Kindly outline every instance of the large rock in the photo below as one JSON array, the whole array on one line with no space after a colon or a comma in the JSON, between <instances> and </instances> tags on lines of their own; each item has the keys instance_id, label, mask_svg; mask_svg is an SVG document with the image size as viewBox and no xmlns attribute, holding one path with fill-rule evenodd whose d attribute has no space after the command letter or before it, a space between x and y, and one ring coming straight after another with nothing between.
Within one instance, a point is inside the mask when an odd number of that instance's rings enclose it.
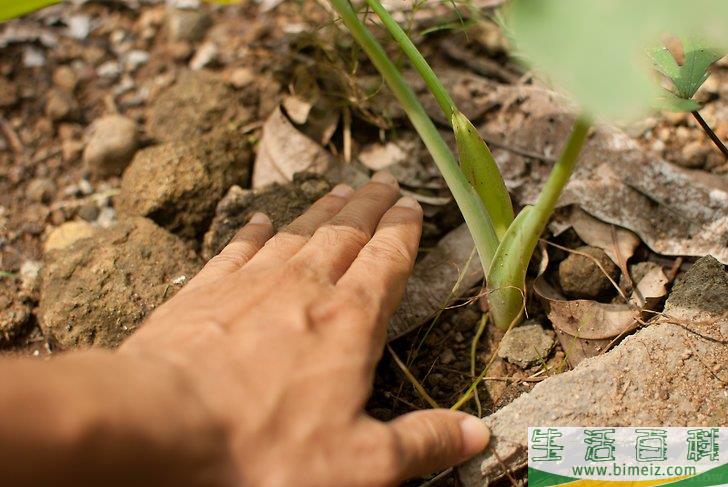
<instances>
[{"instance_id":1,"label":"large rock","mask_svg":"<svg viewBox=\"0 0 728 487\"><path fill-rule=\"evenodd\" d=\"M183 241L144 218L132 218L123 221L112 228L101 230L92 238L83 239L64 249L52 251L46 255L42 275L40 310L40 323L47 337L61 349L91 346L110 348L116 347L133 332L148 314L177 291L177 283L192 277L200 267L199 260Z\"/></svg>"},{"instance_id":2,"label":"large rock","mask_svg":"<svg viewBox=\"0 0 728 487\"><path fill-rule=\"evenodd\" d=\"M156 139L162 141L185 141L207 133L216 128L223 127L240 126L250 121L251 115L233 90L226 85L224 81L217 76L207 71L186 71L181 73L175 84L166 89L155 99L150 108L147 126L147 132Z\"/></svg>"},{"instance_id":3,"label":"large rock","mask_svg":"<svg viewBox=\"0 0 728 487\"><path fill-rule=\"evenodd\" d=\"M140 150L123 175L118 207L121 212L131 215L148 217L169 230L185 237L194 237L204 231L213 215L217 203L232 184L244 184L248 181L250 165L253 157L252 149L247 141L233 133L217 132L206 137L188 142L168 143Z\"/></svg>"},{"instance_id":4,"label":"large rock","mask_svg":"<svg viewBox=\"0 0 728 487\"><path fill-rule=\"evenodd\" d=\"M100 177L119 176L132 158L138 147L139 142L137 124L129 118L119 115L109 115L96 120L92 125L89 140L83 154L83 161L88 170Z\"/></svg>"},{"instance_id":5,"label":"large rock","mask_svg":"<svg viewBox=\"0 0 728 487\"><path fill-rule=\"evenodd\" d=\"M255 191L243 189L237 186L233 186L218 205L215 216L209 230L204 237L203 250L203 258L208 259L217 254L230 240L239 228L243 226L255 212L262 212L268 215L275 227L280 227L288 223L298 216L315 201L331 189L331 184L324 177L310 173L301 173L294 175L294 181L285 185L274 184L263 189Z\"/></svg>"},{"instance_id":6,"label":"large rock","mask_svg":"<svg viewBox=\"0 0 728 487\"><path fill-rule=\"evenodd\" d=\"M512 471L524 467L527 459L527 427L533 426L722 426L728 423L728 397L725 392L728 378L728 277L722 265L711 257L703 257L690 269L680 284L676 285L666 304L665 315L642 331L626 339L615 349L603 355L585 360L573 370L544 380L531 391L484 420L492 430L492 439L487 451L457 469L464 487L483 486L505 475L504 467Z\"/></svg>"}]
</instances>

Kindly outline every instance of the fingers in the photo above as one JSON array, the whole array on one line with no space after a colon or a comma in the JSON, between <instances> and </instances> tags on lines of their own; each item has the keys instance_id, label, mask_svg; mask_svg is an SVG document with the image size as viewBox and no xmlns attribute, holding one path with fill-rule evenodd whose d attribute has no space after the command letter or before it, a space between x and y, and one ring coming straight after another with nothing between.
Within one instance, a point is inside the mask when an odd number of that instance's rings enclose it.
<instances>
[{"instance_id":1,"label":"fingers","mask_svg":"<svg viewBox=\"0 0 728 487\"><path fill-rule=\"evenodd\" d=\"M272 238L251 260L248 267L257 266L272 266L286 261L303 247L315 230L336 215L347 203L355 191L349 185L341 184L333 188L330 193L315 202L309 209Z\"/></svg>"},{"instance_id":2,"label":"fingers","mask_svg":"<svg viewBox=\"0 0 728 487\"><path fill-rule=\"evenodd\" d=\"M401 416L389 423L396 437L400 451L401 463L400 481L446 469L462 462L484 450L490 439L490 431L482 420L461 412L442 409L414 412Z\"/></svg>"},{"instance_id":3,"label":"fingers","mask_svg":"<svg viewBox=\"0 0 728 487\"><path fill-rule=\"evenodd\" d=\"M261 213L255 213L246 225L242 227L229 243L219 254L212 258L189 284L185 287L186 291L216 280L239 269L253 257L273 235L273 227L268 217Z\"/></svg>"},{"instance_id":4,"label":"fingers","mask_svg":"<svg viewBox=\"0 0 728 487\"><path fill-rule=\"evenodd\" d=\"M422 227L422 209L416 201L409 197L404 197L385 213L373 237L364 247L346 272L337 283L337 288L347 295L355 297L363 308L375 311L373 326L377 327L375 336L383 338L388 320L400 301L416 258ZM380 339L375 344L379 346Z\"/></svg>"},{"instance_id":5,"label":"fingers","mask_svg":"<svg viewBox=\"0 0 728 487\"><path fill-rule=\"evenodd\" d=\"M292 260L308 267L335 283L348 268L359 252L370 239L385 212L395 203L399 195L399 187L395 178L390 173L380 172L373 176L371 182L359 190L336 216L317 230L306 244Z\"/></svg>"}]
</instances>

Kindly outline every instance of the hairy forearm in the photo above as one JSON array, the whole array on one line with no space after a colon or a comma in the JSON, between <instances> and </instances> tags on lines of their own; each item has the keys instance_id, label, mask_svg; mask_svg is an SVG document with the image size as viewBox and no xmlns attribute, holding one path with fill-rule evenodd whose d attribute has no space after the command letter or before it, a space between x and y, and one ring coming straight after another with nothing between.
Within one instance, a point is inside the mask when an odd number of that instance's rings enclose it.
<instances>
[{"instance_id":1,"label":"hairy forearm","mask_svg":"<svg viewBox=\"0 0 728 487\"><path fill-rule=\"evenodd\" d=\"M32 360L1 360L0 365L0 468L5 485L59 485L59 480L65 485L136 485L229 485L234 482L225 430L222 424L217 424L182 378L169 366L144 362L128 356L103 352L83 352L43 362Z\"/></svg>"}]
</instances>

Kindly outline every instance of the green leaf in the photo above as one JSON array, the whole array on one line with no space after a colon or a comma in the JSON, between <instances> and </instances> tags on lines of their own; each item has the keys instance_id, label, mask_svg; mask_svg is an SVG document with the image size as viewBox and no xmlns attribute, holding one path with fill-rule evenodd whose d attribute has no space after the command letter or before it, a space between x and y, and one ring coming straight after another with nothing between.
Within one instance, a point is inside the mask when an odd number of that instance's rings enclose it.
<instances>
[{"instance_id":1,"label":"green leaf","mask_svg":"<svg viewBox=\"0 0 728 487\"><path fill-rule=\"evenodd\" d=\"M575 122L568 140L559 159L552 170L535 204L522 210L507 231L497 248L487 275L488 302L495 326L501 329L507 329L520 318L525 298L525 277L530 259L554 209L561 193L575 167L589 131L590 123L586 118L580 117Z\"/></svg>"},{"instance_id":2,"label":"green leaf","mask_svg":"<svg viewBox=\"0 0 728 487\"><path fill-rule=\"evenodd\" d=\"M700 103L692 99L685 99L677 96L669 91L665 90L658 98L654 108L662 110L677 112L691 112L699 110L701 107Z\"/></svg>"},{"instance_id":3,"label":"green leaf","mask_svg":"<svg viewBox=\"0 0 728 487\"><path fill-rule=\"evenodd\" d=\"M723 54L720 50L709 48L694 39L682 39L684 54L684 64L679 65L669 50L665 47L660 47L649 51L651 57L656 69L672 82L674 95L685 100L690 100L710 75L709 68L712 64L721 58Z\"/></svg>"},{"instance_id":4,"label":"green leaf","mask_svg":"<svg viewBox=\"0 0 728 487\"><path fill-rule=\"evenodd\" d=\"M657 43L662 33L688 38L700 38L719 49L728 45L728 31L725 27L725 20L728 16L728 1L722 0L608 0L512 0L504 15L519 54L543 77L574 96L588 115L619 120L641 116L654 105L662 91L653 80L653 65L646 51ZM687 78L696 79L696 75Z\"/></svg>"},{"instance_id":5,"label":"green leaf","mask_svg":"<svg viewBox=\"0 0 728 487\"><path fill-rule=\"evenodd\" d=\"M525 297L525 276L531 256L536 246L541 230L538 219L530 218L534 207L526 206L518 215L503 237L497 249L487 276L487 296L490 312L497 327L501 329L506 329L519 319L524 309Z\"/></svg>"},{"instance_id":6,"label":"green leaf","mask_svg":"<svg viewBox=\"0 0 728 487\"><path fill-rule=\"evenodd\" d=\"M34 11L60 2L60 0L0 0L0 22L6 21Z\"/></svg>"},{"instance_id":7,"label":"green leaf","mask_svg":"<svg viewBox=\"0 0 728 487\"><path fill-rule=\"evenodd\" d=\"M503 237L514 218L513 208L509 194L493 155L475 128L465 115L456 110L452 117L452 124L459 156L460 168L478 195L491 219L493 227L499 239Z\"/></svg>"}]
</instances>

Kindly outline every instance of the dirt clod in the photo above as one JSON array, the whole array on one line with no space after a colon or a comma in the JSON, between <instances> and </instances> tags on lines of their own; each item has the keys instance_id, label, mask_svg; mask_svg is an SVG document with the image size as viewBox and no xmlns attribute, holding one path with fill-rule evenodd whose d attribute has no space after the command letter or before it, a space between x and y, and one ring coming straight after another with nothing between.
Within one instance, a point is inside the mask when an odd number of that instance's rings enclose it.
<instances>
[{"instance_id":1,"label":"dirt clod","mask_svg":"<svg viewBox=\"0 0 728 487\"><path fill-rule=\"evenodd\" d=\"M203 138L189 142L168 143L140 150L124 173L121 185L121 193L118 207L121 212L131 215L148 217L165 228L186 237L193 237L204 232L214 212L216 204L232 184L245 184L248 179L250 165L253 157L251 148L246 140L232 133L220 131Z\"/></svg>"},{"instance_id":2,"label":"dirt clod","mask_svg":"<svg viewBox=\"0 0 728 487\"><path fill-rule=\"evenodd\" d=\"M255 212L263 212L270 218L276 229L288 223L298 216L316 200L330 190L332 186L324 177L309 173L300 173L295 175L293 182L284 185L274 184L258 191L245 190L236 185L232 187L218 205L215 216L209 230L204 237L203 248L203 258L208 259L219 253L234 235L236 231L246 223Z\"/></svg>"},{"instance_id":3,"label":"dirt clod","mask_svg":"<svg viewBox=\"0 0 728 487\"><path fill-rule=\"evenodd\" d=\"M129 336L149 313L178 290L173 281L180 276L192 277L199 268L200 262L191 250L178 238L144 218L130 218L109 229L100 230L94 237L80 240L65 249L48 252L43 267L40 307L40 323L46 335L61 349L90 346L117 347L125 337Z\"/></svg>"},{"instance_id":4,"label":"dirt clod","mask_svg":"<svg viewBox=\"0 0 728 487\"><path fill-rule=\"evenodd\" d=\"M514 364L518 365L524 369L541 361L545 361L549 354L555 343L555 336L552 331L544 329L539 323L531 322L527 322L522 325L511 329L502 339L498 353L499 357L503 358Z\"/></svg>"},{"instance_id":5,"label":"dirt clod","mask_svg":"<svg viewBox=\"0 0 728 487\"><path fill-rule=\"evenodd\" d=\"M560 263L558 272L559 280L562 289L567 296L576 298L593 299L605 295L613 288L607 276L613 279L617 277L618 269L604 251L596 247L584 246L576 250L579 252L591 256L599 262L604 271L600 268L594 260L583 255L573 253Z\"/></svg>"},{"instance_id":6,"label":"dirt clod","mask_svg":"<svg viewBox=\"0 0 728 487\"><path fill-rule=\"evenodd\" d=\"M186 71L181 73L176 83L161 93L151 106L147 125L147 132L156 139L162 141L185 141L207 133L220 126L239 125L249 122L251 114L237 98L235 94L218 76L206 71Z\"/></svg>"},{"instance_id":7,"label":"dirt clod","mask_svg":"<svg viewBox=\"0 0 728 487\"><path fill-rule=\"evenodd\" d=\"M21 291L20 283L13 277L0 278L0 344L10 342L22 332L31 315L32 304L24 295Z\"/></svg>"}]
</instances>

